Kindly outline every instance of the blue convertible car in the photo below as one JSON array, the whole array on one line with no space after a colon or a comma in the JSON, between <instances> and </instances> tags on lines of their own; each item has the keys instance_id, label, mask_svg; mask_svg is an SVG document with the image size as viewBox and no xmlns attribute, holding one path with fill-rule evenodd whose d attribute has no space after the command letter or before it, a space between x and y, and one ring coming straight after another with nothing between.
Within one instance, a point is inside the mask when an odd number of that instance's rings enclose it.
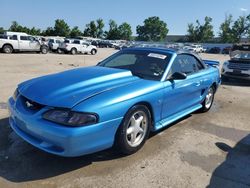
<instances>
[{"instance_id":1,"label":"blue convertible car","mask_svg":"<svg viewBox=\"0 0 250 188\"><path fill-rule=\"evenodd\" d=\"M215 93L220 83L219 71L217 67L218 62L212 61L203 61L196 55L186 51L168 49L138 48L123 50L105 59L96 66L80 68L29 80L20 84L8 102L10 114L10 124L12 128L18 135L31 144L47 152L63 156L78 156L91 153L115 146L122 152L126 154L131 154L139 150L144 144L150 132L158 130L186 115L198 110L205 112L209 110L212 105Z\"/></svg>"}]
</instances>

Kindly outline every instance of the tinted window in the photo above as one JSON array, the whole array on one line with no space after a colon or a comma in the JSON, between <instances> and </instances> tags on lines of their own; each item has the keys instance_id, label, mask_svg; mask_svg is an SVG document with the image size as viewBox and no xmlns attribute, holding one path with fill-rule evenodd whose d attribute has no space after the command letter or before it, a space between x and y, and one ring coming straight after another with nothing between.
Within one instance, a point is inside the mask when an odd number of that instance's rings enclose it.
<instances>
[{"instance_id":1,"label":"tinted window","mask_svg":"<svg viewBox=\"0 0 250 188\"><path fill-rule=\"evenodd\" d=\"M17 40L17 35L14 35L9 37L11 38L9 39L13 40Z\"/></svg>"},{"instance_id":2,"label":"tinted window","mask_svg":"<svg viewBox=\"0 0 250 188\"><path fill-rule=\"evenodd\" d=\"M56 43L61 43L61 41L60 40L56 40Z\"/></svg>"},{"instance_id":3,"label":"tinted window","mask_svg":"<svg viewBox=\"0 0 250 188\"><path fill-rule=\"evenodd\" d=\"M72 43L76 44L80 44L80 41L78 40L74 40L74 42Z\"/></svg>"},{"instance_id":4,"label":"tinted window","mask_svg":"<svg viewBox=\"0 0 250 188\"><path fill-rule=\"evenodd\" d=\"M54 43L54 39L49 39L49 43Z\"/></svg>"},{"instance_id":5,"label":"tinted window","mask_svg":"<svg viewBox=\"0 0 250 188\"><path fill-rule=\"evenodd\" d=\"M33 41L34 41L36 40L37 39L31 36L28 36L28 40Z\"/></svg>"},{"instance_id":6,"label":"tinted window","mask_svg":"<svg viewBox=\"0 0 250 188\"><path fill-rule=\"evenodd\" d=\"M0 35L0 38L3 39L7 39L8 38L7 35Z\"/></svg>"},{"instance_id":7,"label":"tinted window","mask_svg":"<svg viewBox=\"0 0 250 188\"><path fill-rule=\"evenodd\" d=\"M170 74L172 74L176 72L181 72L187 74L191 74L198 71L203 68L202 64L193 56L192 55L188 55L180 54L182 55L178 55L173 63L172 68L171 66Z\"/></svg>"},{"instance_id":8,"label":"tinted window","mask_svg":"<svg viewBox=\"0 0 250 188\"><path fill-rule=\"evenodd\" d=\"M29 40L29 37L27 36L20 36L20 40Z\"/></svg>"}]
</instances>

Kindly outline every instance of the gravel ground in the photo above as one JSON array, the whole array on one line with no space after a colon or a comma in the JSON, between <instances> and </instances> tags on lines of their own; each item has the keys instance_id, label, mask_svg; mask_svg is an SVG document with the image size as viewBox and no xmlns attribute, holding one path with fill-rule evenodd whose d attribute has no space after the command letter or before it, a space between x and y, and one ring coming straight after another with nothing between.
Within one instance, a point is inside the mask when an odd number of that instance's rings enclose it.
<instances>
[{"instance_id":1,"label":"gravel ground","mask_svg":"<svg viewBox=\"0 0 250 188\"><path fill-rule=\"evenodd\" d=\"M250 187L250 93L250 84L238 81L232 81L222 84L216 95L214 105L207 114L193 113L156 134L152 134L141 151L131 156L122 156L112 149L86 156L74 158L64 158L48 154L33 147L22 140L10 129L7 118L8 114L6 104L7 98L11 96L18 83L31 78L83 66L93 65L116 51L109 49L100 49L97 55L65 55L49 54L45 55L39 54L0 54L0 188L17 187L32 187L36 188L43 187L49 188L56 187L72 188L83 187L150 187L181 187ZM222 62L229 58L228 56L202 54L203 59L213 59Z\"/></svg>"}]
</instances>

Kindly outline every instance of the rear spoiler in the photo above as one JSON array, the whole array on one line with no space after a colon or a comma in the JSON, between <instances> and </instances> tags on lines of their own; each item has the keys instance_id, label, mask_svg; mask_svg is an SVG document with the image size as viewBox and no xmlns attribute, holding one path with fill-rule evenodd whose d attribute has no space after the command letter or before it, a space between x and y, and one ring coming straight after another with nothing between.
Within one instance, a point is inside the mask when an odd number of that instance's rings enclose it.
<instances>
[{"instance_id":1,"label":"rear spoiler","mask_svg":"<svg viewBox=\"0 0 250 188\"><path fill-rule=\"evenodd\" d=\"M203 62L207 65L215 67L217 67L221 64L220 63L219 61L207 60L203 60Z\"/></svg>"}]
</instances>

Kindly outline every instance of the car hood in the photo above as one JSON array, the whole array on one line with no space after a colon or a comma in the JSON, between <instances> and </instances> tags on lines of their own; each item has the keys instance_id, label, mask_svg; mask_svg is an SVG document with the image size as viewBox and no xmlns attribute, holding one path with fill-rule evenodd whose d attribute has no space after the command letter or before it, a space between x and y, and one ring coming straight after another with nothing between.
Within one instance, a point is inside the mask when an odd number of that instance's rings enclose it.
<instances>
[{"instance_id":1,"label":"car hood","mask_svg":"<svg viewBox=\"0 0 250 188\"><path fill-rule=\"evenodd\" d=\"M72 108L79 103L85 100L94 96L113 89L115 88L124 86L140 80L138 77L133 76L131 72L127 70L118 69L102 67L98 66L93 66L95 67L80 68L67 71L55 74L45 76L29 80L20 84L18 88L20 93L25 97L33 101L44 105L56 107L68 108Z\"/></svg>"}]
</instances>

